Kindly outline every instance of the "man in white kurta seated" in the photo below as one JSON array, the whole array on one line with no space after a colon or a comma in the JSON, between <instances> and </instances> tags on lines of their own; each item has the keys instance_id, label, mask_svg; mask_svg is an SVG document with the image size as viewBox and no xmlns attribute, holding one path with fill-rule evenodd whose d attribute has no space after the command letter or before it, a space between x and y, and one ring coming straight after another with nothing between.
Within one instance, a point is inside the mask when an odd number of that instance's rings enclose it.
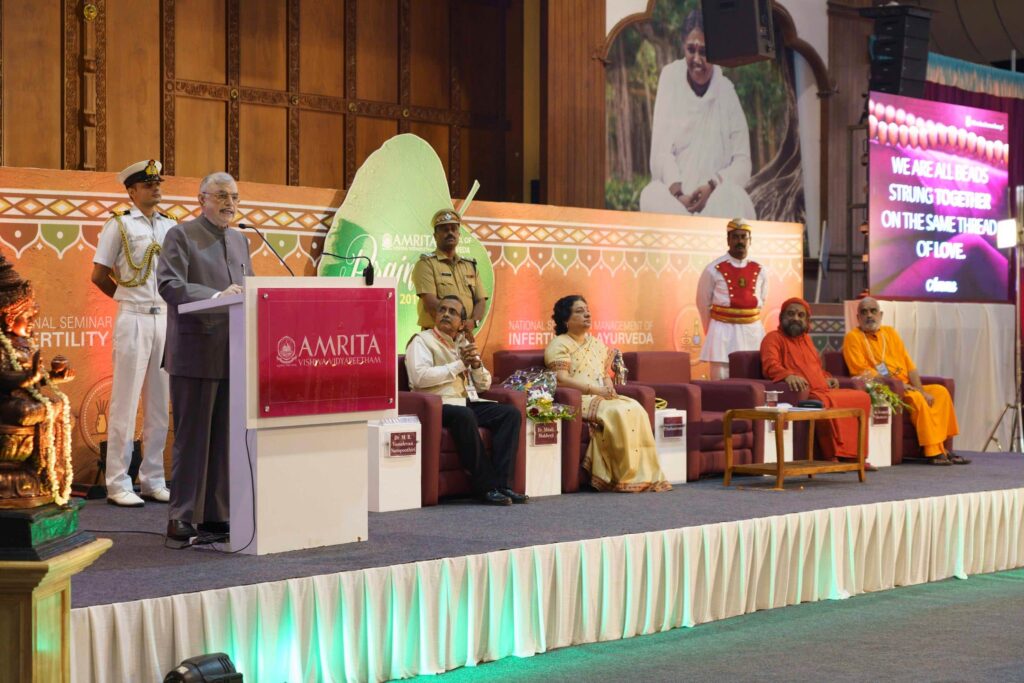
<instances>
[{"instance_id":1,"label":"man in white kurta seated","mask_svg":"<svg viewBox=\"0 0 1024 683\"><path fill-rule=\"evenodd\" d=\"M751 155L747 122L734 86L724 75L720 66L707 63L701 11L697 8L687 16L683 26L685 58L666 65L660 75L654 112L650 157L651 181L640 194L640 210L647 212L715 216L741 215L756 218L754 206L744 187L751 177Z\"/></svg>"},{"instance_id":2,"label":"man in white kurta seated","mask_svg":"<svg viewBox=\"0 0 1024 683\"><path fill-rule=\"evenodd\" d=\"M704 270L698 282L697 305L705 332L705 339L699 360L711 363L711 379L726 379L729 375L729 353L736 351L758 351L765 332L761 319L763 308L767 298L767 274L764 266L747 258L751 239L751 227L743 218L735 218L727 224L728 253L712 261Z\"/></svg>"},{"instance_id":3,"label":"man in white kurta seated","mask_svg":"<svg viewBox=\"0 0 1024 683\"><path fill-rule=\"evenodd\" d=\"M491 387L491 375L481 361L477 347L462 333L467 317L466 309L459 296L453 294L440 297L436 308L433 328L422 331L411 339L406 350L405 364L412 391L436 394L442 397L442 424L448 431L455 444L461 464L470 474L475 494L486 504L503 505L527 503L528 496L515 492L509 484L515 464L521 426L521 414L515 406L480 399L478 393ZM477 429L481 426L492 432L492 449L489 457Z\"/></svg>"}]
</instances>

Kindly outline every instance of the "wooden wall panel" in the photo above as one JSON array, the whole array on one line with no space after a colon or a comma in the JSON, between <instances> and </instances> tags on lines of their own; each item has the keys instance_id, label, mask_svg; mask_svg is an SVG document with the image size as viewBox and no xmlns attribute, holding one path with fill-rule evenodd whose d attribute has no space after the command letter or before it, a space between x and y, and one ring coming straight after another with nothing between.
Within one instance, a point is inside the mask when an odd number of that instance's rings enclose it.
<instances>
[{"instance_id":1,"label":"wooden wall panel","mask_svg":"<svg viewBox=\"0 0 1024 683\"><path fill-rule=\"evenodd\" d=\"M246 0L241 4L240 21L240 85L257 88L283 90L287 89L287 29L286 0Z\"/></svg>"},{"instance_id":2,"label":"wooden wall panel","mask_svg":"<svg viewBox=\"0 0 1024 683\"><path fill-rule=\"evenodd\" d=\"M355 122L356 130L356 142L355 151L357 168L367 157L388 139L398 133L398 122L394 120L365 117L357 117Z\"/></svg>"},{"instance_id":3,"label":"wooden wall panel","mask_svg":"<svg viewBox=\"0 0 1024 683\"><path fill-rule=\"evenodd\" d=\"M2 38L0 149L6 163L116 171L139 159L161 157L167 174L200 176L223 169L245 180L342 188L361 162L387 138L399 132L419 133L437 150L456 195L464 193L475 176L485 180L485 198L521 198L524 0L99 0L95 20L87 17L80 0L48 0L38 3L0 0Z\"/></svg>"},{"instance_id":4,"label":"wooden wall panel","mask_svg":"<svg viewBox=\"0 0 1024 683\"><path fill-rule=\"evenodd\" d=\"M345 69L344 60L344 2L340 0L320 0L312 3L307 0L300 5L300 92L343 97Z\"/></svg>"},{"instance_id":5,"label":"wooden wall panel","mask_svg":"<svg viewBox=\"0 0 1024 683\"><path fill-rule=\"evenodd\" d=\"M220 83L227 83L226 44L226 0L174 0L175 16L174 36L175 44L175 77L180 79ZM112 37L118 35L112 31Z\"/></svg>"},{"instance_id":6,"label":"wooden wall panel","mask_svg":"<svg viewBox=\"0 0 1024 683\"><path fill-rule=\"evenodd\" d=\"M227 152L226 129L227 106L225 102L184 97L178 97L175 102L176 158L176 175L184 176L203 177L211 172L225 169Z\"/></svg>"},{"instance_id":7,"label":"wooden wall panel","mask_svg":"<svg viewBox=\"0 0 1024 683\"><path fill-rule=\"evenodd\" d=\"M287 108L242 103L240 107L239 122L240 169L239 180L279 184L287 184Z\"/></svg>"},{"instance_id":8,"label":"wooden wall panel","mask_svg":"<svg viewBox=\"0 0 1024 683\"><path fill-rule=\"evenodd\" d=\"M326 112L304 111L300 113L300 185L341 189L344 185L344 115Z\"/></svg>"},{"instance_id":9,"label":"wooden wall panel","mask_svg":"<svg viewBox=\"0 0 1024 683\"><path fill-rule=\"evenodd\" d=\"M873 27L871 20L860 17L856 11L861 7L871 5L870 0L829 1L829 71L835 81L837 90L829 103L829 120L825 129L828 139L828 157L829 161L827 213L830 249L829 276L822 283L822 301L839 301L852 298L867 286L866 269L860 257L865 252L865 241L858 229L859 223L866 214L863 210L856 211L851 225L847 215L847 183L849 179L848 126L857 124L863 109L869 74L868 39ZM856 163L855 202L866 201L863 167ZM847 237L853 231L852 269L847 269Z\"/></svg>"},{"instance_id":10,"label":"wooden wall panel","mask_svg":"<svg viewBox=\"0 0 1024 683\"><path fill-rule=\"evenodd\" d=\"M456 25L454 38L459 62L459 74L461 81L459 105L461 109L493 117L501 116L505 110L504 78L495 78L494 71L482 65L505 65L505 8L500 5L462 2L455 16Z\"/></svg>"},{"instance_id":11,"label":"wooden wall panel","mask_svg":"<svg viewBox=\"0 0 1024 683\"><path fill-rule=\"evenodd\" d=\"M461 156L460 163L462 170L460 186L454 190L453 196L465 196L474 180L478 180L481 186L477 196L480 200L499 200L505 197L505 166L493 163L495 158L505 156L498 151L504 151L505 137L501 131L484 129L464 128L461 132Z\"/></svg>"},{"instance_id":12,"label":"wooden wall panel","mask_svg":"<svg viewBox=\"0 0 1024 683\"><path fill-rule=\"evenodd\" d=\"M605 164L604 66L597 55L605 40L605 3L586 0L548 0L542 11L542 75L546 81L542 88L541 153L542 175L542 202L559 205L603 208Z\"/></svg>"},{"instance_id":13,"label":"wooden wall panel","mask_svg":"<svg viewBox=\"0 0 1024 683\"><path fill-rule=\"evenodd\" d=\"M410 46L411 50L410 69L410 104L443 109L450 107L450 80L449 9L447 0L436 0L431 2L413 1L410 6Z\"/></svg>"},{"instance_id":14,"label":"wooden wall panel","mask_svg":"<svg viewBox=\"0 0 1024 683\"><path fill-rule=\"evenodd\" d=\"M398 102L398 0L360 0L356 6L357 21L356 40L356 96L361 99L394 102Z\"/></svg>"},{"instance_id":15,"label":"wooden wall panel","mask_svg":"<svg viewBox=\"0 0 1024 683\"><path fill-rule=\"evenodd\" d=\"M447 174L449 170L449 144L450 130L448 126L420 123L414 122L410 124L410 132L422 138L429 143L437 153Z\"/></svg>"},{"instance_id":16,"label":"wooden wall panel","mask_svg":"<svg viewBox=\"0 0 1024 683\"><path fill-rule=\"evenodd\" d=\"M62 89L63 85L63 22L61 2L8 2L2 3L3 133L3 165L61 168L63 159L62 129L63 109Z\"/></svg>"},{"instance_id":17,"label":"wooden wall panel","mask_svg":"<svg viewBox=\"0 0 1024 683\"><path fill-rule=\"evenodd\" d=\"M160 158L160 113L161 95L160 80L152 75L160 73L160 9L158 4L131 0L106 0L106 14L98 20L106 22L107 35L105 61L106 102L117 106L106 106L106 170L118 171L131 163L148 158ZM119 40L118 27L131 26L132 41Z\"/></svg>"}]
</instances>

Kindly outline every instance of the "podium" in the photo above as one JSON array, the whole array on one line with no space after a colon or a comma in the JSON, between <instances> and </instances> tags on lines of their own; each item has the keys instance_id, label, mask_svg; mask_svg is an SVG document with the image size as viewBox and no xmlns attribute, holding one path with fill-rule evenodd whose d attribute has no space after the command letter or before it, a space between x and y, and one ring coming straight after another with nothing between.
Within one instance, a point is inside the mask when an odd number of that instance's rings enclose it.
<instances>
[{"instance_id":1,"label":"podium","mask_svg":"<svg viewBox=\"0 0 1024 683\"><path fill-rule=\"evenodd\" d=\"M246 277L244 293L179 305L179 314L227 313L229 318L229 450L230 552L259 555L360 541L368 538L367 421L397 416L396 315L395 279L382 278L367 287L361 278L322 277Z\"/></svg>"}]
</instances>

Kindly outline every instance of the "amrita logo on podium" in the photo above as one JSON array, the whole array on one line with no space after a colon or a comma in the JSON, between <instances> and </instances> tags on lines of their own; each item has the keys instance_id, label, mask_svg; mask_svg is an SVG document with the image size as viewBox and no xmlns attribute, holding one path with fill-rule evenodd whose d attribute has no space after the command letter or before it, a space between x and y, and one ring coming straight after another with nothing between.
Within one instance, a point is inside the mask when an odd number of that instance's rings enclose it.
<instances>
[{"instance_id":1,"label":"amrita logo on podium","mask_svg":"<svg viewBox=\"0 0 1024 683\"><path fill-rule=\"evenodd\" d=\"M376 334L372 333L360 333L356 334L341 334L330 336L303 337L298 343L291 336L283 335L278 339L276 347L277 351L276 358L278 367L331 367L365 365L379 365L385 362Z\"/></svg>"}]
</instances>

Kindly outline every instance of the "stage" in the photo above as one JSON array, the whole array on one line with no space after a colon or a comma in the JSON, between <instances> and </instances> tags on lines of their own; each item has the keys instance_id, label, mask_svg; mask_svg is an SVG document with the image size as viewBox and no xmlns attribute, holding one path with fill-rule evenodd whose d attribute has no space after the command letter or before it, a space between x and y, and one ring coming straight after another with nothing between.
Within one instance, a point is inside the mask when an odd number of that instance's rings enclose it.
<instances>
[{"instance_id":1,"label":"stage","mask_svg":"<svg viewBox=\"0 0 1024 683\"><path fill-rule=\"evenodd\" d=\"M224 555L209 549L168 550L159 535L113 531L163 532L167 507L149 503L144 509L120 509L92 500L82 512L82 527L115 539L114 548L73 581L73 669L76 681L156 679L185 657L216 650L227 651L248 680L374 680L440 671L511 655L524 656L568 645L622 638L702 623L764 609L1024 566L1024 488L1024 456L976 453L970 466L936 467L911 463L870 474L863 485L852 472L791 481L784 492L771 491L771 478L740 478L727 490L718 478L678 486L670 493L637 495L584 493L537 499L528 505L496 508L461 501L419 510L370 514L370 539L363 543L259 557Z\"/></svg>"}]
</instances>

